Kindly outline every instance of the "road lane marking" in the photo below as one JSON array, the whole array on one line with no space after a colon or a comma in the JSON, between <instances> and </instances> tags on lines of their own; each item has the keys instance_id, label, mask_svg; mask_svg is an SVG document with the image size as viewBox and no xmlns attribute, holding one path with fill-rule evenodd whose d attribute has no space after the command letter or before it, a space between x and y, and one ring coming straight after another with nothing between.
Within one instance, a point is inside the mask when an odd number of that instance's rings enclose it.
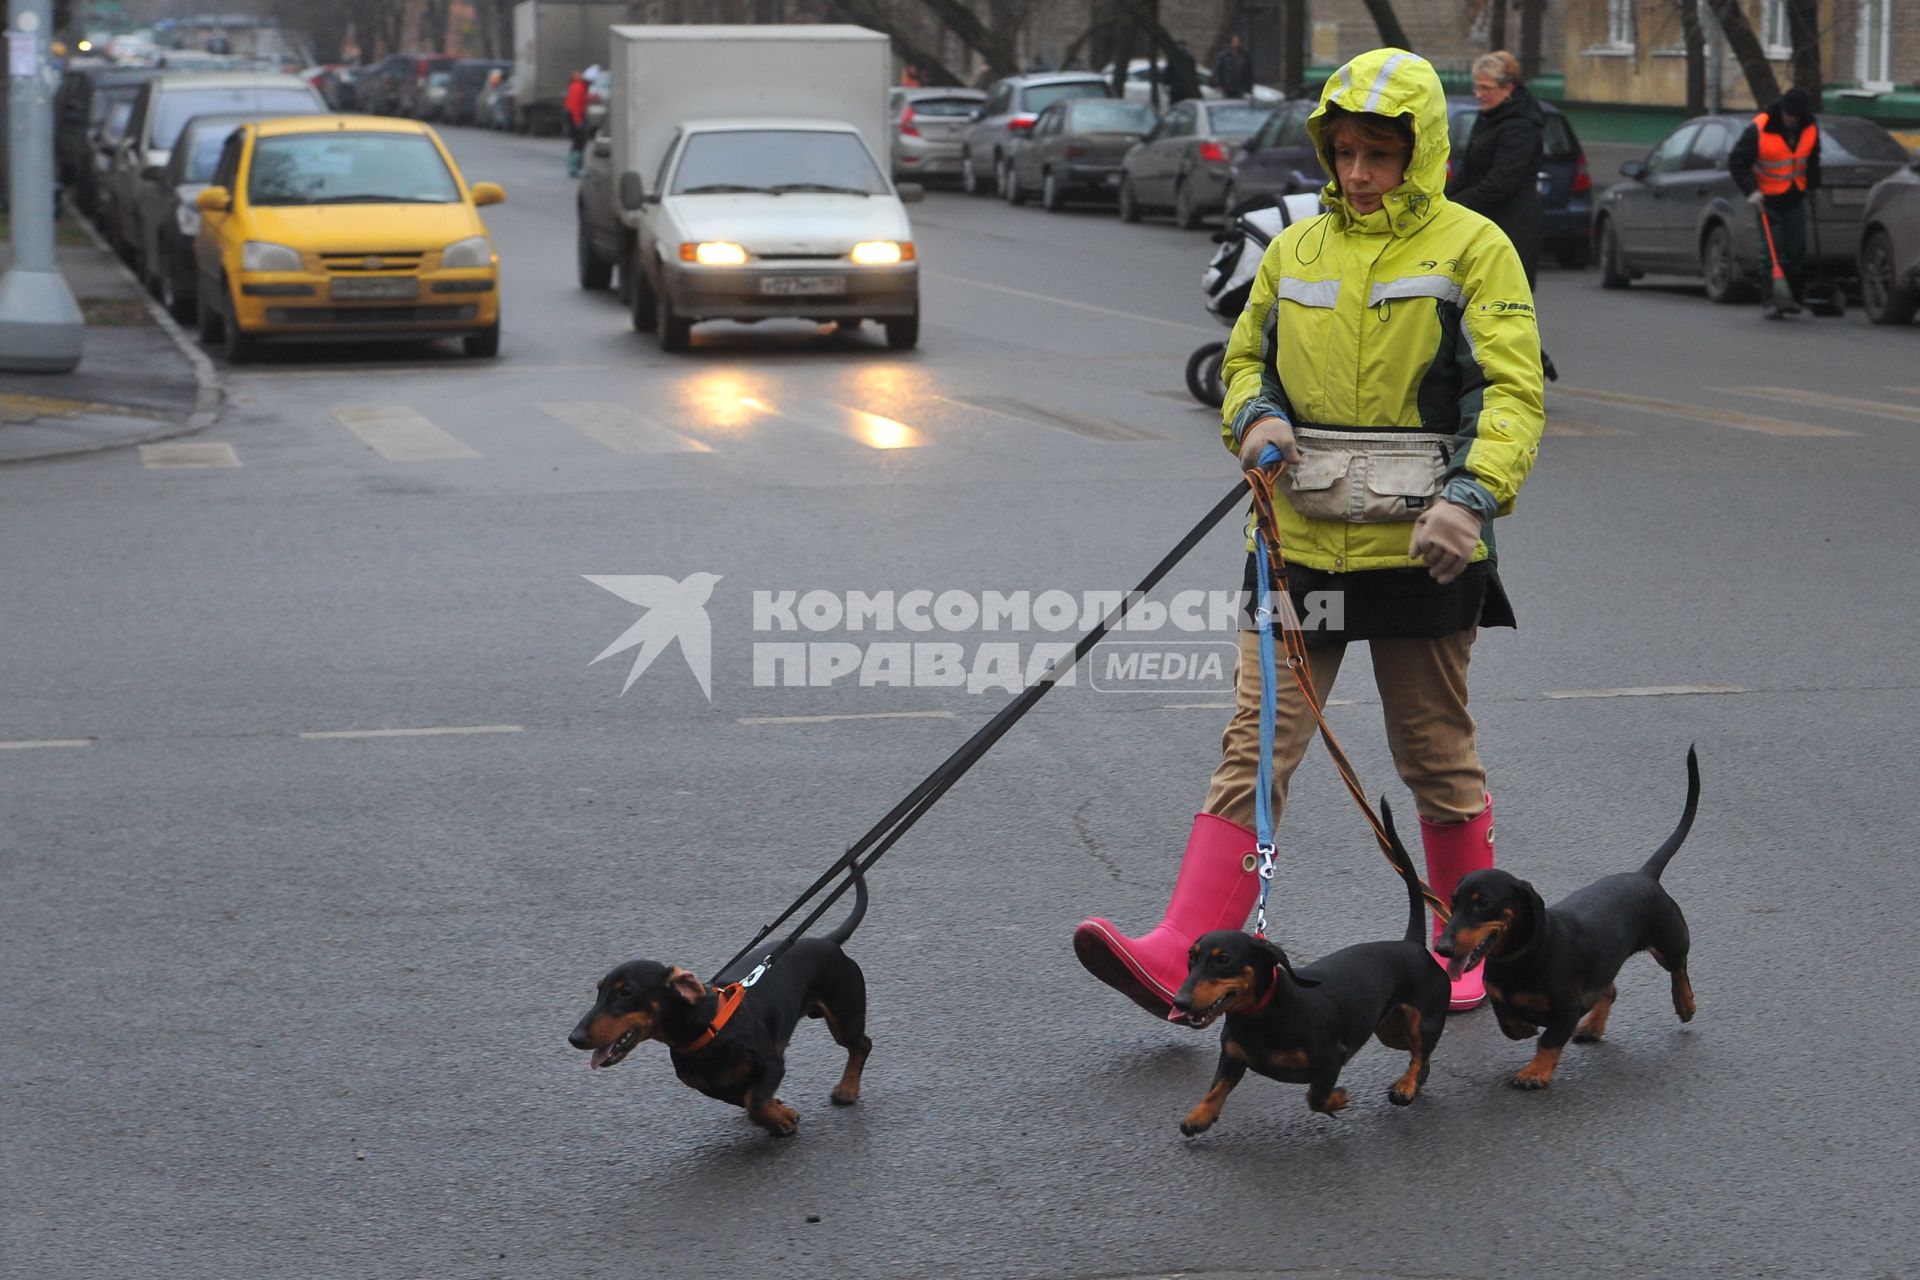
<instances>
[{"instance_id":1,"label":"road lane marking","mask_svg":"<svg viewBox=\"0 0 1920 1280\"><path fill-rule=\"evenodd\" d=\"M383 458L392 461L421 461L480 457L478 453L414 410L397 406L373 407L335 406L330 411L337 420Z\"/></svg>"},{"instance_id":2,"label":"road lane marking","mask_svg":"<svg viewBox=\"0 0 1920 1280\"><path fill-rule=\"evenodd\" d=\"M241 465L231 444L216 442L178 442L140 445L139 452L142 466L151 469L236 468Z\"/></svg>"},{"instance_id":3,"label":"road lane marking","mask_svg":"<svg viewBox=\"0 0 1920 1280\"><path fill-rule=\"evenodd\" d=\"M923 447L927 442L923 434L911 426L888 417L836 402L799 402L791 407L772 407L771 412L804 425L844 437L871 449L888 450ZM752 407L766 407L750 398L743 402Z\"/></svg>"},{"instance_id":4,"label":"road lane marking","mask_svg":"<svg viewBox=\"0 0 1920 1280\"><path fill-rule=\"evenodd\" d=\"M60 740L24 740L0 741L0 750L20 750L78 748L94 746L95 740L90 738Z\"/></svg>"},{"instance_id":5,"label":"road lane marking","mask_svg":"<svg viewBox=\"0 0 1920 1280\"><path fill-rule=\"evenodd\" d=\"M1842 396L1830 395L1791 388L1761 386L1717 388L1715 390L1753 397L1911 422L1920 422L1920 407Z\"/></svg>"},{"instance_id":6,"label":"road lane marking","mask_svg":"<svg viewBox=\"0 0 1920 1280\"><path fill-rule=\"evenodd\" d=\"M1218 329L1205 329L1193 324L1168 320L1096 305L1072 301L1054 296L944 274L922 271L923 278L955 283L1061 307L1089 312L1151 325L1217 336Z\"/></svg>"},{"instance_id":7,"label":"road lane marking","mask_svg":"<svg viewBox=\"0 0 1920 1280\"><path fill-rule=\"evenodd\" d=\"M831 714L757 717L738 717L736 723L743 725L786 725L815 724L842 721L858 721L904 719L938 719L951 720L957 718L955 712L946 710L923 711Z\"/></svg>"},{"instance_id":8,"label":"road lane marking","mask_svg":"<svg viewBox=\"0 0 1920 1280\"><path fill-rule=\"evenodd\" d=\"M1623 429L1598 425L1578 420L1549 416L1545 426L1545 434L1551 436L1585 437L1590 436L1615 436L1625 434Z\"/></svg>"},{"instance_id":9,"label":"road lane marking","mask_svg":"<svg viewBox=\"0 0 1920 1280\"><path fill-rule=\"evenodd\" d=\"M1575 388L1557 384L1546 394L1685 419L1780 437L1843 437L1857 435L1854 432L1761 416L1743 414L1657 398L1585 388Z\"/></svg>"},{"instance_id":10,"label":"road lane marking","mask_svg":"<svg viewBox=\"0 0 1920 1280\"><path fill-rule=\"evenodd\" d=\"M1049 409L1010 397L981 396L968 398L935 395L931 398L969 409L1032 425L1047 427L1110 443L1128 443L1148 441L1165 442L1166 437L1121 423L1062 410Z\"/></svg>"},{"instance_id":11,"label":"road lane marking","mask_svg":"<svg viewBox=\"0 0 1920 1280\"><path fill-rule=\"evenodd\" d=\"M1577 690L1547 691L1540 694L1544 698L1554 700L1570 700L1662 696L1683 696L1740 694L1750 691L1740 686L1713 684L1608 688Z\"/></svg>"},{"instance_id":12,"label":"road lane marking","mask_svg":"<svg viewBox=\"0 0 1920 1280\"><path fill-rule=\"evenodd\" d=\"M617 453L632 455L662 453L711 453L709 445L671 431L629 407L608 402L589 401L585 402L542 402L535 405L537 409L591 440Z\"/></svg>"},{"instance_id":13,"label":"road lane marking","mask_svg":"<svg viewBox=\"0 0 1920 1280\"><path fill-rule=\"evenodd\" d=\"M525 729L520 725L498 724L488 725L318 731L300 732L297 737L308 740L414 737L517 733Z\"/></svg>"}]
</instances>

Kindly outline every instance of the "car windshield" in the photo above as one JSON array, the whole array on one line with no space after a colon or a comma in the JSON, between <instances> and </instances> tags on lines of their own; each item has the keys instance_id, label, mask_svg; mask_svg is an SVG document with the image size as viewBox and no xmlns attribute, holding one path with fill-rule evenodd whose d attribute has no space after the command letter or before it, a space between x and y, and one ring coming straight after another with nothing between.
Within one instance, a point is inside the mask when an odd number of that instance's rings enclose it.
<instances>
[{"instance_id":1,"label":"car windshield","mask_svg":"<svg viewBox=\"0 0 1920 1280\"><path fill-rule=\"evenodd\" d=\"M1150 107L1143 103L1108 100L1078 103L1071 110L1071 127L1073 131L1087 133L1103 132L1144 133L1152 128L1155 117Z\"/></svg>"},{"instance_id":2,"label":"car windshield","mask_svg":"<svg viewBox=\"0 0 1920 1280\"><path fill-rule=\"evenodd\" d=\"M951 118L964 118L981 105L981 99L958 97L911 98L906 104L918 117Z\"/></svg>"},{"instance_id":3,"label":"car windshield","mask_svg":"<svg viewBox=\"0 0 1920 1280\"><path fill-rule=\"evenodd\" d=\"M1825 162L1842 162L1855 161L1905 163L1909 157L1906 150L1881 126L1871 121L1845 117L1825 116L1818 120L1821 139L1821 159Z\"/></svg>"},{"instance_id":4,"label":"car windshield","mask_svg":"<svg viewBox=\"0 0 1920 1280\"><path fill-rule=\"evenodd\" d=\"M327 132L259 138L254 146L247 188L249 203L269 206L382 203L451 204L463 199L457 184L437 148L425 136L404 134Z\"/></svg>"},{"instance_id":5,"label":"car windshield","mask_svg":"<svg viewBox=\"0 0 1920 1280\"><path fill-rule=\"evenodd\" d=\"M683 146L672 186L673 194L710 194L747 191L812 191L884 194L889 188L856 134L807 130L738 130L691 134Z\"/></svg>"},{"instance_id":6,"label":"car windshield","mask_svg":"<svg viewBox=\"0 0 1920 1280\"><path fill-rule=\"evenodd\" d=\"M1249 136L1257 130L1271 112L1271 108L1263 105L1226 105L1208 108L1207 114L1213 136L1233 138Z\"/></svg>"},{"instance_id":7,"label":"car windshield","mask_svg":"<svg viewBox=\"0 0 1920 1280\"><path fill-rule=\"evenodd\" d=\"M1083 81L1029 86L1023 93L1023 111L1037 113L1055 102L1081 98L1111 97L1107 84L1103 81Z\"/></svg>"},{"instance_id":8,"label":"car windshield","mask_svg":"<svg viewBox=\"0 0 1920 1280\"><path fill-rule=\"evenodd\" d=\"M171 150L186 123L195 115L240 112L260 117L313 114L325 110L305 88L291 87L202 87L184 88L157 94L150 140L156 149Z\"/></svg>"},{"instance_id":9,"label":"car windshield","mask_svg":"<svg viewBox=\"0 0 1920 1280\"><path fill-rule=\"evenodd\" d=\"M204 183L209 181L217 165L226 140L243 121L237 120L201 123L193 125L184 135L175 148L188 152L180 169L182 183Z\"/></svg>"}]
</instances>

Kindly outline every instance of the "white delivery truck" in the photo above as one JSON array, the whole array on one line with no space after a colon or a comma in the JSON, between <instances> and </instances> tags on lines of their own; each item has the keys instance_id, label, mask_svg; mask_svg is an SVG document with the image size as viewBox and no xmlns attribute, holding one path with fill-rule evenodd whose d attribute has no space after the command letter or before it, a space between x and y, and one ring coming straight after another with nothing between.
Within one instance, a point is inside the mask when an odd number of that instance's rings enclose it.
<instances>
[{"instance_id":1,"label":"white delivery truck","mask_svg":"<svg viewBox=\"0 0 1920 1280\"><path fill-rule=\"evenodd\" d=\"M612 32L609 130L620 222L627 228L628 295L636 329L656 331L663 350L684 350L695 321L796 317L855 326L868 318L882 322L891 348L911 348L918 340L919 288L910 222L881 158L888 154L886 97L891 65L888 39L881 33L849 25L688 26L616 26Z\"/></svg>"},{"instance_id":2,"label":"white delivery truck","mask_svg":"<svg viewBox=\"0 0 1920 1280\"><path fill-rule=\"evenodd\" d=\"M615 24L631 20L636 7L625 0L521 0L513 8L515 105L515 123L522 131L536 133L566 133L564 100L573 72L606 65L609 57L609 32Z\"/></svg>"}]
</instances>

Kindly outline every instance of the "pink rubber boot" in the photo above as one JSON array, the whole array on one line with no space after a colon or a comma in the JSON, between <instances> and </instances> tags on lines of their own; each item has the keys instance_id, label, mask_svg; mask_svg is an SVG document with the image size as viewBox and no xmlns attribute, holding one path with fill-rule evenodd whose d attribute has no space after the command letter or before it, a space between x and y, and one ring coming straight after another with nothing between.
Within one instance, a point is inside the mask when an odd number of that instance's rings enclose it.
<instances>
[{"instance_id":1,"label":"pink rubber boot","mask_svg":"<svg viewBox=\"0 0 1920 1280\"><path fill-rule=\"evenodd\" d=\"M1492 868L1494 855L1493 815L1490 794L1482 813L1464 823L1437 824L1421 817L1420 824L1429 884L1440 897L1451 903L1454 890L1460 880L1470 872ZM1450 1009L1454 1012L1470 1011L1485 1001L1482 969L1477 966L1451 983ZM1445 926L1436 918L1434 922L1434 937L1436 942ZM1436 956L1436 962L1445 968L1448 961Z\"/></svg>"},{"instance_id":2,"label":"pink rubber boot","mask_svg":"<svg viewBox=\"0 0 1920 1280\"><path fill-rule=\"evenodd\" d=\"M1259 878L1244 865L1256 846L1255 833L1227 819L1204 813L1196 815L1174 891L1162 923L1141 938L1127 937L1105 918L1090 918L1077 927L1073 940L1076 955L1088 972L1164 1020L1172 1010L1171 1000L1187 977L1187 954L1194 940L1208 931L1242 927L1257 897Z\"/></svg>"}]
</instances>

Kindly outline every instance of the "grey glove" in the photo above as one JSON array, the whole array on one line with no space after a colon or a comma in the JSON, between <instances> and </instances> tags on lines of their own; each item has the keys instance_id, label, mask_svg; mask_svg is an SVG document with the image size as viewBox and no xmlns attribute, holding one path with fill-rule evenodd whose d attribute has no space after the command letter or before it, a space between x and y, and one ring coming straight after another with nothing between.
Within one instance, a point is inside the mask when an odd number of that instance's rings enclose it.
<instances>
[{"instance_id":1,"label":"grey glove","mask_svg":"<svg viewBox=\"0 0 1920 1280\"><path fill-rule=\"evenodd\" d=\"M1285 420L1275 415L1260 419L1250 426L1243 438L1239 458L1242 469L1251 469L1258 465L1258 460L1266 445L1271 444L1278 447L1289 465L1299 463L1299 452L1292 430Z\"/></svg>"},{"instance_id":2,"label":"grey glove","mask_svg":"<svg viewBox=\"0 0 1920 1280\"><path fill-rule=\"evenodd\" d=\"M1748 203L1757 209L1762 208L1765 202L1765 195L1757 188L1747 195L1746 199Z\"/></svg>"}]
</instances>

